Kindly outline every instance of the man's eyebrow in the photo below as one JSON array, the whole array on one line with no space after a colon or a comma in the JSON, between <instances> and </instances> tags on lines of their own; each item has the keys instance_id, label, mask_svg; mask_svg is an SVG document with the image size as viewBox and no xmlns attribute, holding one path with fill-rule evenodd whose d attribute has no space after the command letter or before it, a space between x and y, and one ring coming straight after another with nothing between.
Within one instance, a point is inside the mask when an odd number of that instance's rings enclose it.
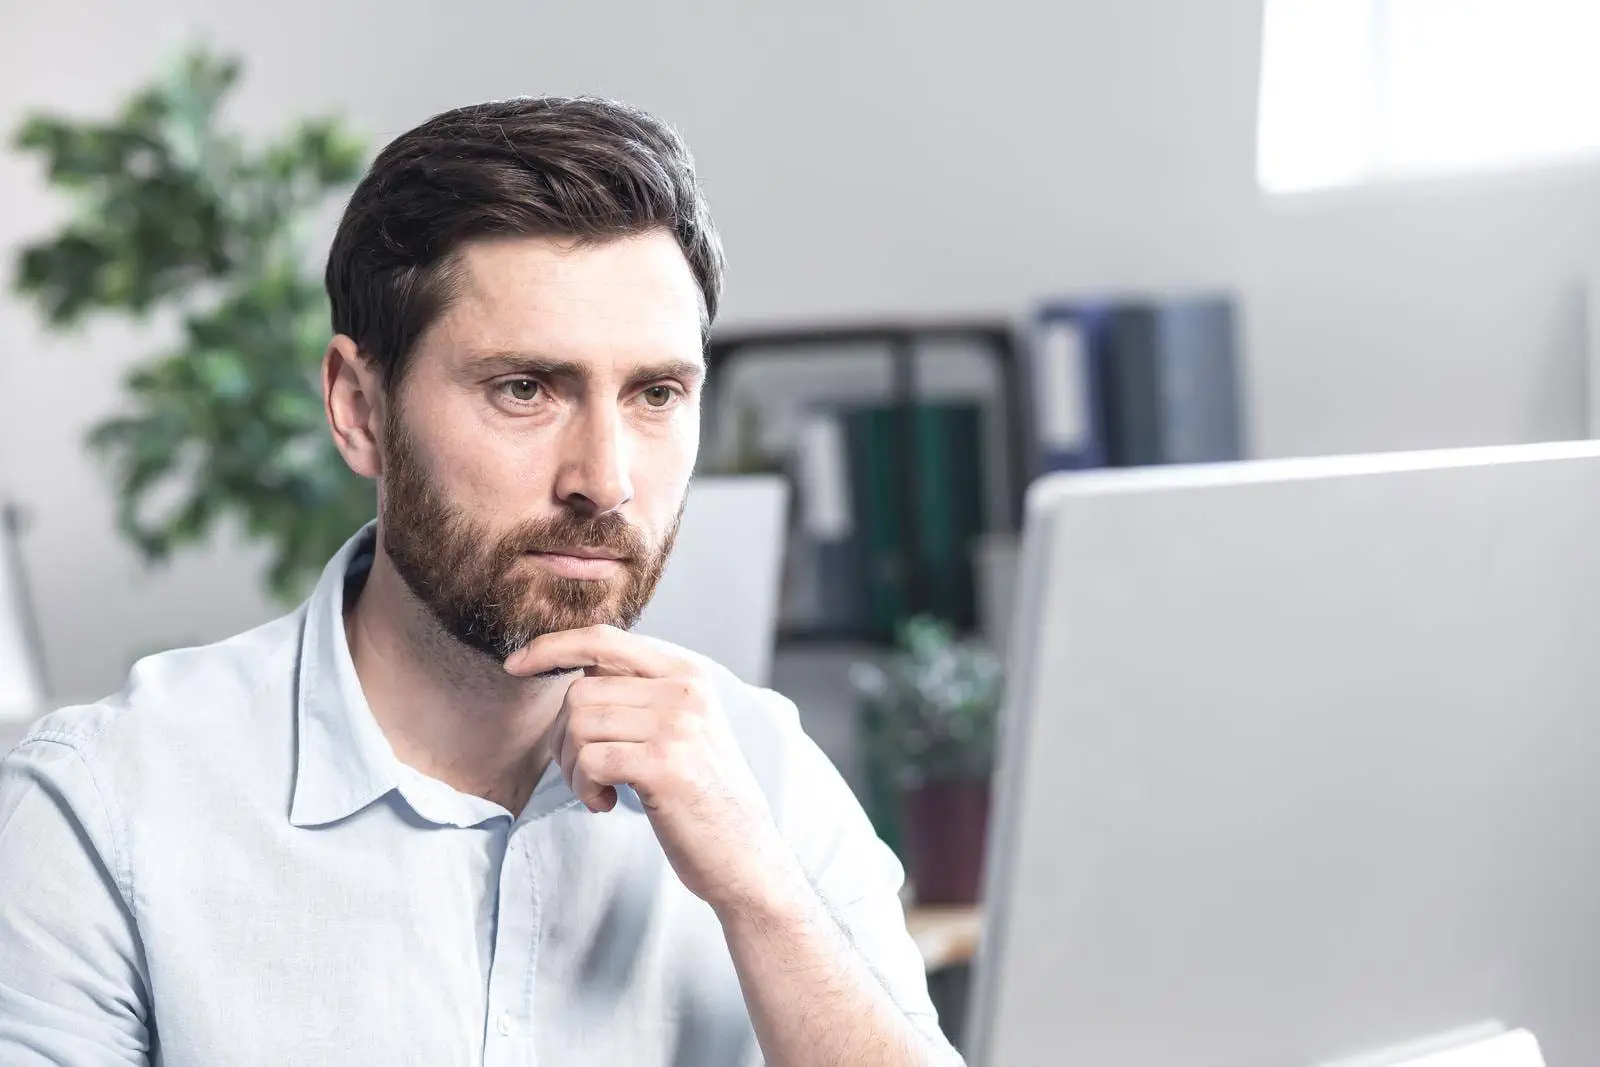
<instances>
[{"instance_id":1,"label":"man's eyebrow","mask_svg":"<svg viewBox=\"0 0 1600 1067\"><path fill-rule=\"evenodd\" d=\"M704 378L707 369L702 361L694 360L673 359L659 362L643 364L633 370L629 376L628 383L631 387L635 387L664 380L675 379L692 388Z\"/></svg>"},{"instance_id":2,"label":"man's eyebrow","mask_svg":"<svg viewBox=\"0 0 1600 1067\"><path fill-rule=\"evenodd\" d=\"M592 375L590 369L580 362L549 357L527 352L509 351L490 351L469 354L465 361L465 370L474 375L526 374L530 377L570 381L576 383L586 383Z\"/></svg>"},{"instance_id":3,"label":"man's eyebrow","mask_svg":"<svg viewBox=\"0 0 1600 1067\"><path fill-rule=\"evenodd\" d=\"M524 374L530 377L586 385L593 379L593 370L581 361L564 360L529 352L507 351L491 351L468 354L465 363L466 371L473 376L493 376L505 374ZM704 378L706 369L702 360L670 359L664 361L643 363L629 371L627 382L630 388L662 380L677 379L692 387Z\"/></svg>"}]
</instances>

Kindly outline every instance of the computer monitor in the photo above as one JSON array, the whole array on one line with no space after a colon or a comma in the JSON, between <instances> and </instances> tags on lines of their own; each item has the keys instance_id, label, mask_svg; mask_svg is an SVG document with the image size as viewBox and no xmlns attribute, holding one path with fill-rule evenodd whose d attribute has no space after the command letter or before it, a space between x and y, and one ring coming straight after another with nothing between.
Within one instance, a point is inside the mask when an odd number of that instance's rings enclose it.
<instances>
[{"instance_id":1,"label":"computer monitor","mask_svg":"<svg viewBox=\"0 0 1600 1067\"><path fill-rule=\"evenodd\" d=\"M1531 1030L1551 1066L1600 1064L1600 443L1060 475L1036 484L1029 501L1012 649L969 1053L976 1067L1310 1067L1344 1061L1383 1064L1383 1051L1481 1027Z\"/></svg>"},{"instance_id":2,"label":"computer monitor","mask_svg":"<svg viewBox=\"0 0 1600 1067\"><path fill-rule=\"evenodd\" d=\"M714 659L747 683L765 686L769 681L777 628L781 574L787 534L788 482L776 475L698 477L691 484L676 544L656 591L635 632L667 640Z\"/></svg>"}]
</instances>

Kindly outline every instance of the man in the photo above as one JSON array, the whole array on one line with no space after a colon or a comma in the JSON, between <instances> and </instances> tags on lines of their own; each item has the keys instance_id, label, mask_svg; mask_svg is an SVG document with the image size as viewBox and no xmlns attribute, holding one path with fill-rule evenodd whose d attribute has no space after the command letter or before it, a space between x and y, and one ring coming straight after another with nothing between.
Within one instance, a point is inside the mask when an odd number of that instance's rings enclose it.
<instances>
[{"instance_id":1,"label":"man","mask_svg":"<svg viewBox=\"0 0 1600 1067\"><path fill-rule=\"evenodd\" d=\"M629 633L669 555L697 451L703 342L721 290L721 250L684 145L654 118L613 103L542 98L470 107L436 117L387 146L350 200L326 268L335 331L321 376L332 438L350 467L379 484L379 519L333 559L309 602L291 616L214 646L145 659L115 698L49 715L0 765L0 1064L383 1064L922 1064L950 1062L896 898L902 873L788 703L685 651Z\"/></svg>"}]
</instances>

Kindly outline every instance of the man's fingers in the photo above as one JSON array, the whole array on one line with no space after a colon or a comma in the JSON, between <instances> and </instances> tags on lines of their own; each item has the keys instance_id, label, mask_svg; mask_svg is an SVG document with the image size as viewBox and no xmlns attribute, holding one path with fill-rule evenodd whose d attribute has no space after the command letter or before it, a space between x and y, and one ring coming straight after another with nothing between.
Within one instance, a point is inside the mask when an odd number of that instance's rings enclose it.
<instances>
[{"instance_id":1,"label":"man's fingers","mask_svg":"<svg viewBox=\"0 0 1600 1067\"><path fill-rule=\"evenodd\" d=\"M608 811L615 806L617 799L616 786L633 782L642 768L645 746L639 742L606 741L584 745L577 751L569 784L575 796L593 811Z\"/></svg>"},{"instance_id":2,"label":"man's fingers","mask_svg":"<svg viewBox=\"0 0 1600 1067\"><path fill-rule=\"evenodd\" d=\"M648 741L656 736L660 729L661 712L646 706L603 704L580 704L569 709L566 727L566 738L577 746L606 741Z\"/></svg>"},{"instance_id":3,"label":"man's fingers","mask_svg":"<svg viewBox=\"0 0 1600 1067\"><path fill-rule=\"evenodd\" d=\"M659 729L659 713L648 708L630 706L586 704L566 707L561 715L564 720L558 759L563 776L576 796L593 810L609 810L615 803L615 789L605 788L617 783L611 781L596 783L584 777L584 754L588 749L616 744L641 744L652 739Z\"/></svg>"},{"instance_id":4,"label":"man's fingers","mask_svg":"<svg viewBox=\"0 0 1600 1067\"><path fill-rule=\"evenodd\" d=\"M527 677L564 669L584 669L593 674L651 677L669 677L691 669L691 664L668 644L608 626L597 626L543 635L508 657L503 667L511 674Z\"/></svg>"},{"instance_id":5,"label":"man's fingers","mask_svg":"<svg viewBox=\"0 0 1600 1067\"><path fill-rule=\"evenodd\" d=\"M564 698L568 706L605 705L644 707L658 707L662 705L664 680L623 674L586 676L576 679L568 688Z\"/></svg>"}]
</instances>

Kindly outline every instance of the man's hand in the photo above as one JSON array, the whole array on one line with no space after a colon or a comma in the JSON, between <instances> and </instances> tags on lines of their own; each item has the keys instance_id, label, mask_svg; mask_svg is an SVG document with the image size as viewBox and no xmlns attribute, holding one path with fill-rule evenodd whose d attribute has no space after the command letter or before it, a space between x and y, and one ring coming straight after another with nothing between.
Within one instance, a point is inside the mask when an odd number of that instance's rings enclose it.
<instances>
[{"instance_id":1,"label":"man's hand","mask_svg":"<svg viewBox=\"0 0 1600 1067\"><path fill-rule=\"evenodd\" d=\"M506 671L526 677L561 669L583 669L585 676L572 682L552 729L550 751L574 795L594 812L610 811L617 802L616 786L627 783L638 795L667 857L684 886L719 911L764 913L795 904L804 879L797 861L780 836L767 803L733 735L707 673L695 659L665 643L606 626L542 635L506 660Z\"/></svg>"},{"instance_id":2,"label":"man's hand","mask_svg":"<svg viewBox=\"0 0 1600 1067\"><path fill-rule=\"evenodd\" d=\"M731 731L705 668L694 657L666 644L607 626L543 635L507 659L505 670L521 677L579 668L586 674L572 683L551 730L551 750L574 794L594 812L609 811L617 802L616 786L628 784L638 793L664 852L683 884L717 912L765 1062L777 1067L825 1063L870 1063L893 1067L960 1062L945 1041L913 1026L862 960L806 878L800 862L779 833L768 804Z\"/></svg>"}]
</instances>

